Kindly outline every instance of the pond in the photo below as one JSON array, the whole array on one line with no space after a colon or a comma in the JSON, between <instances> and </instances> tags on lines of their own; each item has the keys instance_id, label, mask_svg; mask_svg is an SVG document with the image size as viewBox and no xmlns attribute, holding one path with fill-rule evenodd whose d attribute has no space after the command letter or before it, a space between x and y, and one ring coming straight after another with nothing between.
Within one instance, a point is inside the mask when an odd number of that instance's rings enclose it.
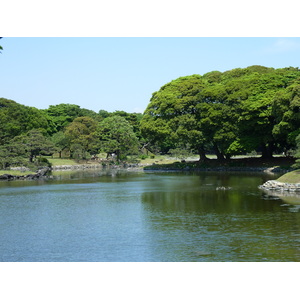
<instances>
[{"instance_id":1,"label":"pond","mask_svg":"<svg viewBox=\"0 0 300 300\"><path fill-rule=\"evenodd\" d=\"M300 261L300 214L297 199L291 202L277 195L270 195L257 188L264 182L277 176L260 173L222 173L204 172L186 173L172 172L160 173L109 170L107 171L83 171L54 173L53 179L34 181L20 181L0 182L0 261L11 262L21 261L34 262L187 262Z\"/></svg>"}]
</instances>

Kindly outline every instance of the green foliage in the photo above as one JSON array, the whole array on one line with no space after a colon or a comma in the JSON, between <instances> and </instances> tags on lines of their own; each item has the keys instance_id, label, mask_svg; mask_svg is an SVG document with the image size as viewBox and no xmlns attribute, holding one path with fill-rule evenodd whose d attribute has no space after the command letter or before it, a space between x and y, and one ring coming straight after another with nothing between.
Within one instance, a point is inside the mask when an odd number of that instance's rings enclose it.
<instances>
[{"instance_id":1,"label":"green foliage","mask_svg":"<svg viewBox=\"0 0 300 300\"><path fill-rule=\"evenodd\" d=\"M138 151L139 143L137 138L130 123L124 118L120 116L115 115L110 117L105 118L99 125L98 130L98 135L100 142L100 146L102 151L107 153L107 156L114 154L117 156L117 160L125 159L127 154L136 154Z\"/></svg>"},{"instance_id":2,"label":"green foliage","mask_svg":"<svg viewBox=\"0 0 300 300\"><path fill-rule=\"evenodd\" d=\"M300 79L296 80L289 86L284 90L276 93L274 97L272 109L272 116L274 117L276 124L275 124L272 132L275 137L279 140L284 147L288 148L296 146L295 141L298 134L300 134L299 126L300 122Z\"/></svg>"},{"instance_id":3,"label":"green foliage","mask_svg":"<svg viewBox=\"0 0 300 300\"><path fill-rule=\"evenodd\" d=\"M97 140L96 131L98 123L93 119L89 117L78 117L71 123L66 127L65 133L65 139L61 135L62 141L61 139L62 146L68 144L72 154L78 156L75 158L81 158L85 159L88 152L93 152L92 154L98 153L93 151L93 150L97 149Z\"/></svg>"},{"instance_id":4,"label":"green foliage","mask_svg":"<svg viewBox=\"0 0 300 300\"><path fill-rule=\"evenodd\" d=\"M48 159L44 157L37 157L35 161L35 165L39 166L39 167L43 166L50 167L52 166Z\"/></svg>"},{"instance_id":5,"label":"green foliage","mask_svg":"<svg viewBox=\"0 0 300 300\"><path fill-rule=\"evenodd\" d=\"M110 116L119 116L124 118L129 122L133 129L133 130L138 137L141 138L140 127L140 121L142 118L142 114L140 113L128 113L124 111L116 111L112 113L111 112Z\"/></svg>"},{"instance_id":6,"label":"green foliage","mask_svg":"<svg viewBox=\"0 0 300 300\"><path fill-rule=\"evenodd\" d=\"M263 156L270 157L275 150L280 151L293 145L300 125L300 73L298 68L291 68L277 69L260 66L251 66L243 69L239 68L224 72L213 71L203 75L194 75L178 78L163 86L159 91L154 93L141 121L141 130L144 137L152 145L159 145L162 149L168 144L169 149L184 148L188 143L205 160L205 151L214 151L220 160L242 152L261 151Z\"/></svg>"},{"instance_id":7,"label":"green foliage","mask_svg":"<svg viewBox=\"0 0 300 300\"><path fill-rule=\"evenodd\" d=\"M24 156L28 158L31 164L36 156L40 155L50 155L54 153L56 149L53 143L47 138L43 135L41 131L33 129L29 131L25 134L17 136L13 139L11 145L15 147L16 151L20 156Z\"/></svg>"},{"instance_id":8,"label":"green foliage","mask_svg":"<svg viewBox=\"0 0 300 300\"><path fill-rule=\"evenodd\" d=\"M19 146L12 143L11 144L1 145L0 148L0 168L5 169L10 166L14 166L14 165L18 166L19 165L24 165L24 164L26 160L24 156L22 155L20 155L20 149L17 147ZM24 154L23 150L21 154Z\"/></svg>"},{"instance_id":9,"label":"green foliage","mask_svg":"<svg viewBox=\"0 0 300 300\"><path fill-rule=\"evenodd\" d=\"M33 107L29 107L19 104L12 100L9 100L4 98L0 98L0 145L7 143L11 139L20 134L25 133L33 129L42 129L47 131L49 124L47 119L43 113L38 109Z\"/></svg>"},{"instance_id":10,"label":"green foliage","mask_svg":"<svg viewBox=\"0 0 300 300\"><path fill-rule=\"evenodd\" d=\"M43 165L50 166L50 163L45 159L39 158L36 156L45 155L50 155L56 150L54 146L51 141L44 136L41 131L33 129L24 134L17 136L12 139L4 145L0 146L0 157L1 167L4 169L9 166L18 165L27 165L28 161L31 165L33 163L37 166Z\"/></svg>"},{"instance_id":11,"label":"green foliage","mask_svg":"<svg viewBox=\"0 0 300 300\"><path fill-rule=\"evenodd\" d=\"M294 155L297 159L294 165L292 166L295 168L300 168L300 134L299 134L296 139L296 143L297 147L296 150L295 155Z\"/></svg>"},{"instance_id":12,"label":"green foliage","mask_svg":"<svg viewBox=\"0 0 300 300\"><path fill-rule=\"evenodd\" d=\"M204 83L200 75L191 75L193 76L182 77L165 85L157 92L153 93L152 97L141 121L141 130L142 134L152 145L159 144L168 152L171 148L183 147L187 144L191 144L195 149L203 147L206 142L201 126L197 117L197 96L204 86Z\"/></svg>"},{"instance_id":13,"label":"green foliage","mask_svg":"<svg viewBox=\"0 0 300 300\"><path fill-rule=\"evenodd\" d=\"M62 104L54 105L50 105L48 109L45 110L45 113L49 116L53 123L55 127L54 132L57 132L62 130L69 124L77 117L80 116L80 106L72 104L66 104Z\"/></svg>"},{"instance_id":14,"label":"green foliage","mask_svg":"<svg viewBox=\"0 0 300 300\"><path fill-rule=\"evenodd\" d=\"M171 156L181 160L185 160L186 159L191 155L191 151L187 149L177 148L175 149L171 149L170 148L169 153Z\"/></svg>"},{"instance_id":15,"label":"green foliage","mask_svg":"<svg viewBox=\"0 0 300 300\"><path fill-rule=\"evenodd\" d=\"M98 114L101 118L102 120L110 116L111 113L107 112L109 111L103 110L99 110Z\"/></svg>"},{"instance_id":16,"label":"green foliage","mask_svg":"<svg viewBox=\"0 0 300 300\"><path fill-rule=\"evenodd\" d=\"M68 148L69 144L69 141L67 137L63 131L58 131L60 132L55 133L51 136L51 140L52 142L55 146L59 154L60 159L62 155L62 151L63 151Z\"/></svg>"},{"instance_id":17,"label":"green foliage","mask_svg":"<svg viewBox=\"0 0 300 300\"><path fill-rule=\"evenodd\" d=\"M255 151L266 157L271 157L274 151L288 153L296 147L300 133L300 70L292 67L277 69L260 66L251 66L246 68L238 68L224 72L214 71L201 75L196 74L179 78L171 81L152 94L149 105L143 114L116 111L111 113L101 109L98 113L73 104L50 105L48 109L41 110L19 104L12 100L0 98L0 164L4 168L10 165L22 164L26 160L40 162L36 159L40 154L58 151L60 158L63 151L69 150L71 157L78 159L87 158L91 155L98 154L100 149L109 155L114 153L119 161L129 154L138 154L140 146L143 153L163 154L170 153L182 159L188 155L184 149L200 154L200 159L207 160L206 154L214 152L220 161L233 155Z\"/></svg>"},{"instance_id":18,"label":"green foliage","mask_svg":"<svg viewBox=\"0 0 300 300\"><path fill-rule=\"evenodd\" d=\"M66 104L62 104L54 105L50 105L48 109L44 110L45 113L53 123L54 127L53 129L53 133L57 132L62 130L67 126L75 119L78 117L88 117L93 119L96 121L100 121L103 119L100 115L93 111L88 109L82 108L80 106L72 104Z\"/></svg>"}]
</instances>

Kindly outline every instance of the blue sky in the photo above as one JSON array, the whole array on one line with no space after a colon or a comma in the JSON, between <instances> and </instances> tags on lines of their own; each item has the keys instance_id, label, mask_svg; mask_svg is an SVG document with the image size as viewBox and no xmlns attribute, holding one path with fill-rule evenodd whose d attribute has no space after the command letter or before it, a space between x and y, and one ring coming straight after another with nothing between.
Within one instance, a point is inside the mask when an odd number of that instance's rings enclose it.
<instances>
[{"instance_id":1,"label":"blue sky","mask_svg":"<svg viewBox=\"0 0 300 300\"><path fill-rule=\"evenodd\" d=\"M55 37L6 37L0 40L3 50L0 56L0 97L11 99L25 105L44 108L61 103L71 103L98 112L101 108L108 111L123 110L129 112L143 112L148 104L153 92L159 90L161 86L181 76L196 74L202 75L207 72L215 70L224 71L239 67L243 68L252 65L260 65L276 68L293 66L299 68L300 52L300 38L255 37L155 37L77 37L71 38Z\"/></svg>"}]
</instances>

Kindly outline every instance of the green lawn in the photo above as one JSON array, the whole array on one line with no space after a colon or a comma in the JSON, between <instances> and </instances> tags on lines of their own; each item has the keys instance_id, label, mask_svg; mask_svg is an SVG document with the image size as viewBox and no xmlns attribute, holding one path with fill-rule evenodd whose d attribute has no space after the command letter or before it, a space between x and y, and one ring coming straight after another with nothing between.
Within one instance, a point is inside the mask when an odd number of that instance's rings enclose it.
<instances>
[{"instance_id":1,"label":"green lawn","mask_svg":"<svg viewBox=\"0 0 300 300\"><path fill-rule=\"evenodd\" d=\"M0 170L0 176L4 174L9 174L15 176L23 176L31 174L35 174L35 172L31 171L26 171L10 170Z\"/></svg>"},{"instance_id":2,"label":"green lawn","mask_svg":"<svg viewBox=\"0 0 300 300\"><path fill-rule=\"evenodd\" d=\"M300 170L294 170L296 171L289 172L285 174L276 180L278 181L286 183L300 183Z\"/></svg>"},{"instance_id":3,"label":"green lawn","mask_svg":"<svg viewBox=\"0 0 300 300\"><path fill-rule=\"evenodd\" d=\"M158 164L170 164L181 160L178 160L174 158L169 157L169 156L158 155L153 158L140 159L139 163L143 165L152 165L153 163Z\"/></svg>"},{"instance_id":4,"label":"green lawn","mask_svg":"<svg viewBox=\"0 0 300 300\"><path fill-rule=\"evenodd\" d=\"M78 165L79 163L72 159L67 159L51 158L47 158L48 160L52 165L52 166L65 165Z\"/></svg>"}]
</instances>

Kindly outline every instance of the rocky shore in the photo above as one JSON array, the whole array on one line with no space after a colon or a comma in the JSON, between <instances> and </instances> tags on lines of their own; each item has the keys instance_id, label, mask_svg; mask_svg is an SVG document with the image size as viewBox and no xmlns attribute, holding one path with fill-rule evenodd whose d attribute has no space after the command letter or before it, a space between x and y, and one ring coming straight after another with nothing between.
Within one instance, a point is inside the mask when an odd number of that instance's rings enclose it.
<instances>
[{"instance_id":1,"label":"rocky shore","mask_svg":"<svg viewBox=\"0 0 300 300\"><path fill-rule=\"evenodd\" d=\"M0 175L0 180L12 180L17 179L17 180L46 178L49 172L53 171L76 170L103 169L103 168L120 169L140 169L146 171L161 171L165 172L172 171L191 171L212 172L210 171L219 172L255 172L278 173L286 173L288 170L277 167L214 167L209 167L203 168L187 165L177 164L163 165L157 164L149 165L137 164L133 164L123 163L125 164L115 165L89 164L71 165L59 165L50 167L46 167L41 169L34 174L24 175L12 175L8 173L6 174ZM276 189L266 184L266 189ZM14 168L14 170L27 171L21 168ZM299 188L300 190L300 183Z\"/></svg>"},{"instance_id":2,"label":"rocky shore","mask_svg":"<svg viewBox=\"0 0 300 300\"><path fill-rule=\"evenodd\" d=\"M48 178L51 171L64 171L71 170L69 171L78 170L104 169L108 168L113 169L132 169L132 170L136 169L140 169L140 167L142 167L137 164L131 164L113 165L91 164L82 164L78 165L61 165L49 167L45 167L39 170L35 173L30 174L26 175L13 175L8 172L8 173L1 175L0 176L0 180L8 180L6 181L15 180L33 180L37 179ZM29 171L29 169L20 167L19 168L15 168L12 170L23 171Z\"/></svg>"},{"instance_id":3,"label":"rocky shore","mask_svg":"<svg viewBox=\"0 0 300 300\"><path fill-rule=\"evenodd\" d=\"M50 172L52 168L46 167L39 170L35 173L26 175L16 175L6 174L0 175L0 180L22 180L29 179L27 180L39 179L44 177L47 176L48 172Z\"/></svg>"},{"instance_id":4,"label":"rocky shore","mask_svg":"<svg viewBox=\"0 0 300 300\"><path fill-rule=\"evenodd\" d=\"M80 164L78 165L62 165L52 166L52 168L50 168L54 171L65 170L70 170L87 169L93 169L100 168L104 167L100 164Z\"/></svg>"},{"instance_id":5,"label":"rocky shore","mask_svg":"<svg viewBox=\"0 0 300 300\"><path fill-rule=\"evenodd\" d=\"M260 189L271 191L292 192L299 193L300 193L300 183L287 183L281 182L274 180L270 180L259 186Z\"/></svg>"}]
</instances>

